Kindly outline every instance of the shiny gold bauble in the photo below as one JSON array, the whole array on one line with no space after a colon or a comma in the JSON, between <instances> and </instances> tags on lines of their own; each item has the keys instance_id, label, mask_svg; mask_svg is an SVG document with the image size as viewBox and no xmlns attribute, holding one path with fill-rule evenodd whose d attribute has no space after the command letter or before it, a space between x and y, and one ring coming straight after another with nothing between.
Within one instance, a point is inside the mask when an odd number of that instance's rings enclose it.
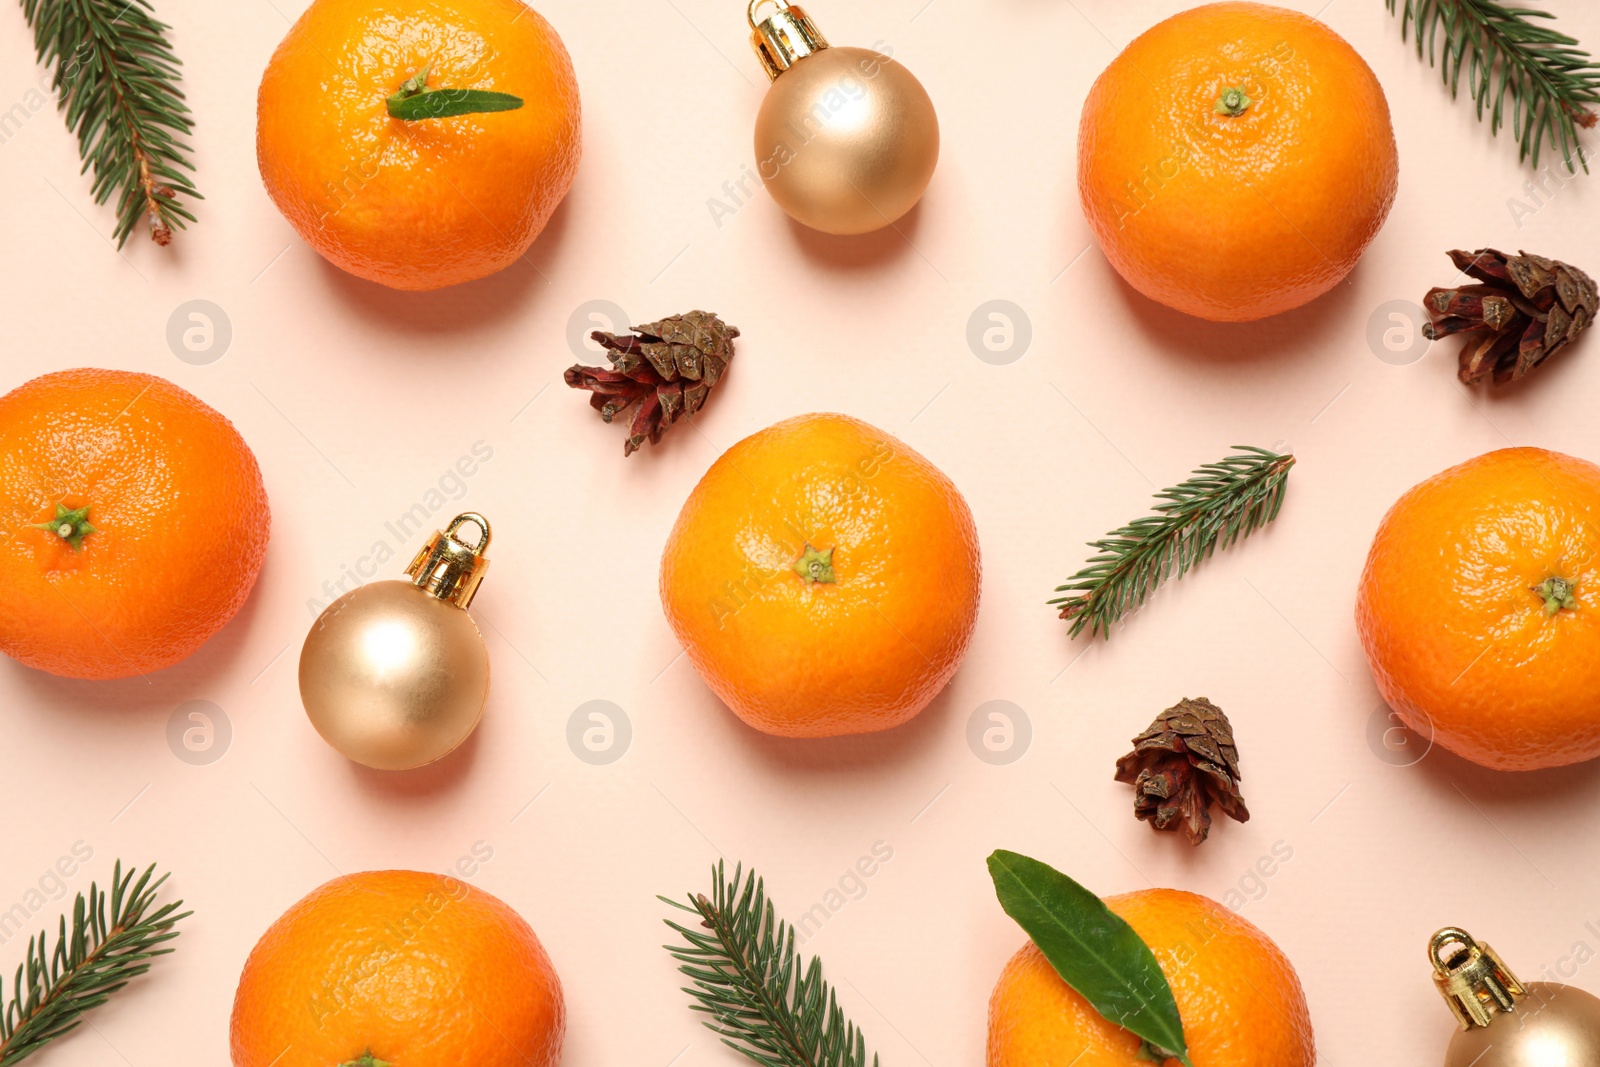
<instances>
[{"instance_id":1,"label":"shiny gold bauble","mask_svg":"<svg viewBox=\"0 0 1600 1067\"><path fill-rule=\"evenodd\" d=\"M1517 998L1515 1011L1495 1015L1491 1024L1458 1031L1450 1043L1444 1062L1445 1067L1600 1067L1600 999L1581 989L1557 983L1527 982L1525 996Z\"/></svg>"},{"instance_id":2,"label":"shiny gold bauble","mask_svg":"<svg viewBox=\"0 0 1600 1067\"><path fill-rule=\"evenodd\" d=\"M467 611L490 564L485 554L492 538L489 522L477 512L462 513L423 545L405 571L411 580L374 582L341 596L318 616L302 648L298 677L302 700L313 726L329 744L351 760L379 770L408 770L436 761L457 748L476 728L487 697L490 669L483 637ZM475 544L462 536L468 526L478 529Z\"/></svg>"},{"instance_id":3,"label":"shiny gold bauble","mask_svg":"<svg viewBox=\"0 0 1600 1067\"><path fill-rule=\"evenodd\" d=\"M372 582L340 597L316 620L302 650L299 675L302 700L312 724L328 743L352 761L380 770L407 770L436 761L457 748L477 727L487 696L490 673L488 654L478 627L466 611L425 591L407 580Z\"/></svg>"},{"instance_id":4,"label":"shiny gold bauble","mask_svg":"<svg viewBox=\"0 0 1600 1067\"><path fill-rule=\"evenodd\" d=\"M804 56L777 75L761 105L754 130L758 171L772 197L785 212L806 226L832 235L870 233L897 221L917 203L931 180L939 155L939 125L931 99L919 81L899 62L867 49L837 45Z\"/></svg>"},{"instance_id":5,"label":"shiny gold bauble","mask_svg":"<svg viewBox=\"0 0 1600 1067\"><path fill-rule=\"evenodd\" d=\"M1557 983L1521 982L1491 946L1457 927L1445 927L1431 937L1428 948L1434 983L1460 1026L1446 1052L1444 1067L1600 1067L1600 1000L1583 990Z\"/></svg>"}]
</instances>

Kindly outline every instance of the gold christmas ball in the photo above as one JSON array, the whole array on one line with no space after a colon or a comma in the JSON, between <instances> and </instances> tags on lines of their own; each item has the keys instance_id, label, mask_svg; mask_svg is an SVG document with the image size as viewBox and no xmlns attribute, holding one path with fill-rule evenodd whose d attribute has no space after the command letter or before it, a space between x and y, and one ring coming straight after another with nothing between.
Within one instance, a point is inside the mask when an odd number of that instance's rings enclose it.
<instances>
[{"instance_id":1,"label":"gold christmas ball","mask_svg":"<svg viewBox=\"0 0 1600 1067\"><path fill-rule=\"evenodd\" d=\"M1515 1011L1496 1014L1490 1024L1458 1031L1450 1043L1445 1059L1445 1067L1600 1067L1600 999L1579 988L1557 983L1529 982L1524 985L1525 995L1517 997Z\"/></svg>"},{"instance_id":2,"label":"gold christmas ball","mask_svg":"<svg viewBox=\"0 0 1600 1067\"><path fill-rule=\"evenodd\" d=\"M476 729L487 697L490 673L488 654L478 627L464 609L421 588L409 580L372 582L340 597L323 612L310 631L300 656L299 681L303 704L314 727L327 742L352 761L380 770L408 770L439 760L459 746Z\"/></svg>"},{"instance_id":3,"label":"gold christmas ball","mask_svg":"<svg viewBox=\"0 0 1600 1067\"><path fill-rule=\"evenodd\" d=\"M933 104L922 84L902 65L881 53L857 47L826 47L798 59L776 76L760 108L754 132L758 171L772 197L785 212L808 227L838 236L875 231L898 220L918 202L932 177L939 154L939 126Z\"/></svg>"},{"instance_id":4,"label":"gold christmas ball","mask_svg":"<svg viewBox=\"0 0 1600 1067\"><path fill-rule=\"evenodd\" d=\"M1491 946L1457 927L1445 927L1432 936L1428 949L1434 983L1460 1026L1447 1049L1444 1067L1600 1067L1600 999L1582 990L1557 983L1521 982Z\"/></svg>"}]
</instances>

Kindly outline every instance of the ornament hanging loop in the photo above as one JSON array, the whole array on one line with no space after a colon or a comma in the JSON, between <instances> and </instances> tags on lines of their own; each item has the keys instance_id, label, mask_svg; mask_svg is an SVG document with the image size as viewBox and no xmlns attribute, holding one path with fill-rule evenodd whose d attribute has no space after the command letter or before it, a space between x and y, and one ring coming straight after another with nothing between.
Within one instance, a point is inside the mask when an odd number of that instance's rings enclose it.
<instances>
[{"instance_id":1,"label":"ornament hanging loop","mask_svg":"<svg viewBox=\"0 0 1600 1067\"><path fill-rule=\"evenodd\" d=\"M1469 934L1458 928L1444 928L1430 938L1428 953L1434 972L1434 983L1465 1030L1489 1026L1497 1014L1514 1012L1516 997L1525 995L1526 990L1489 945L1475 941Z\"/></svg>"},{"instance_id":2,"label":"ornament hanging loop","mask_svg":"<svg viewBox=\"0 0 1600 1067\"><path fill-rule=\"evenodd\" d=\"M465 609L469 606L491 562L484 556L492 537L490 525L482 515L475 513L464 513L454 518L445 531L436 533L421 549L406 570L414 585L433 596ZM469 524L477 527L479 535L475 544L469 543L458 536L460 529Z\"/></svg>"},{"instance_id":3,"label":"ornament hanging loop","mask_svg":"<svg viewBox=\"0 0 1600 1067\"><path fill-rule=\"evenodd\" d=\"M492 538L491 528L485 517L477 513L462 513L454 518L443 533L455 540L465 543L458 535L462 527L470 524L476 526L479 532L479 538L473 551L480 556L486 552Z\"/></svg>"},{"instance_id":4,"label":"ornament hanging loop","mask_svg":"<svg viewBox=\"0 0 1600 1067\"><path fill-rule=\"evenodd\" d=\"M747 10L747 19L752 29L751 43L770 79L774 80L799 60L829 47L827 40L804 10L783 0L751 0ZM758 22L756 16L758 10L769 3L774 9L772 14Z\"/></svg>"}]
</instances>

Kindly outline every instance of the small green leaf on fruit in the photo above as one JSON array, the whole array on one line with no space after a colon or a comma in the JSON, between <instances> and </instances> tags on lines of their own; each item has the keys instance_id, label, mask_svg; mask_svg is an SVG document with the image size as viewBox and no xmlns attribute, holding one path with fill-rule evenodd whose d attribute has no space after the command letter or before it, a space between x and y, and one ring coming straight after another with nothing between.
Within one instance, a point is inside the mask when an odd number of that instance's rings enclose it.
<instances>
[{"instance_id":1,"label":"small green leaf on fruit","mask_svg":"<svg viewBox=\"0 0 1600 1067\"><path fill-rule=\"evenodd\" d=\"M524 104L523 99L511 94L490 91L446 88L426 89L426 69L405 82L397 92L387 98L386 105L390 117L407 121L449 117L475 113L500 112L520 109Z\"/></svg>"},{"instance_id":2,"label":"small green leaf on fruit","mask_svg":"<svg viewBox=\"0 0 1600 1067\"><path fill-rule=\"evenodd\" d=\"M1022 927L1064 981L1088 1001L1104 1018L1143 1039L1142 1047L1157 1055L1164 1053L1191 1067L1182 1021L1170 986L1149 946L1097 896L1066 875L1041 862L1013 852L998 850L989 857L988 866L1002 908Z\"/></svg>"}]
</instances>

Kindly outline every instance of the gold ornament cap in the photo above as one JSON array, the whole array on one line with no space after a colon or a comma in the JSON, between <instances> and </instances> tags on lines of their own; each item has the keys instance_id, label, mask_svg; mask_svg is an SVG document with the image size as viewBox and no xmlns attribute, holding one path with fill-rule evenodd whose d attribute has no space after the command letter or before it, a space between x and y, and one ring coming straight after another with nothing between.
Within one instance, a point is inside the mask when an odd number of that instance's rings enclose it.
<instances>
[{"instance_id":1,"label":"gold ornament cap","mask_svg":"<svg viewBox=\"0 0 1600 1067\"><path fill-rule=\"evenodd\" d=\"M479 513L464 513L455 517L445 530L437 533L423 546L406 570L414 585L435 597L464 609L469 606L490 564L484 554L490 543L492 535L488 521ZM462 540L457 533L468 523L479 529L479 539L475 545Z\"/></svg>"},{"instance_id":2,"label":"gold ornament cap","mask_svg":"<svg viewBox=\"0 0 1600 1067\"><path fill-rule=\"evenodd\" d=\"M1468 933L1458 928L1444 928L1432 936L1428 949L1435 985L1465 1030L1489 1026L1498 1014L1515 1011L1515 998L1526 995L1525 988L1488 944L1475 941Z\"/></svg>"},{"instance_id":3,"label":"gold ornament cap","mask_svg":"<svg viewBox=\"0 0 1600 1067\"><path fill-rule=\"evenodd\" d=\"M747 10L747 18L752 30L751 43L770 79L774 80L799 60L829 47L827 40L804 10L783 0L751 0ZM773 14L758 23L756 11L769 3L775 8Z\"/></svg>"}]
</instances>

